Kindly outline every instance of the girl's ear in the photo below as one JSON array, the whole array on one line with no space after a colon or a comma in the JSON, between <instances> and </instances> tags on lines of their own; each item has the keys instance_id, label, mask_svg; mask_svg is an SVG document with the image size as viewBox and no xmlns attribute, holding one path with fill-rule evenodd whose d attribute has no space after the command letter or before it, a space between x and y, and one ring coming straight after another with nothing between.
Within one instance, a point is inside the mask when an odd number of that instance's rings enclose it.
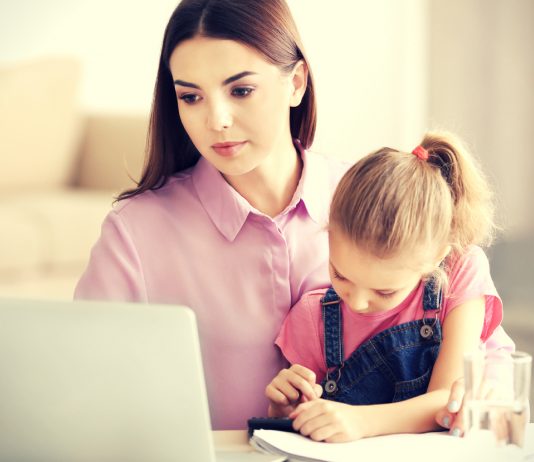
<instances>
[{"instance_id":1,"label":"girl's ear","mask_svg":"<svg viewBox=\"0 0 534 462\"><path fill-rule=\"evenodd\" d=\"M451 247L450 245L446 245L438 255L437 261L436 261L435 266L437 269L441 263L447 256L450 252L451 251Z\"/></svg>"},{"instance_id":2,"label":"girl's ear","mask_svg":"<svg viewBox=\"0 0 534 462\"><path fill-rule=\"evenodd\" d=\"M306 64L304 61L300 60L295 66L291 74L292 91L290 99L290 106L295 107L299 106L306 91L307 87L308 73L308 69Z\"/></svg>"}]
</instances>

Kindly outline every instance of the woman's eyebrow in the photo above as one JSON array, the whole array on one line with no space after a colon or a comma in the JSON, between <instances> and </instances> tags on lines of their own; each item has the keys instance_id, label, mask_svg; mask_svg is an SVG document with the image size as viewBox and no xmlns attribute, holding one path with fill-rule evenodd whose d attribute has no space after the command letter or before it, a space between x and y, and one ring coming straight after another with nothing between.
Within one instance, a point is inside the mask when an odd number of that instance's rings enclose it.
<instances>
[{"instance_id":1,"label":"woman's eyebrow","mask_svg":"<svg viewBox=\"0 0 534 462\"><path fill-rule=\"evenodd\" d=\"M252 75L256 75L257 73L249 71L244 71L230 77L226 79L221 83L224 85L228 85L228 84L247 76Z\"/></svg>"},{"instance_id":2,"label":"woman's eyebrow","mask_svg":"<svg viewBox=\"0 0 534 462\"><path fill-rule=\"evenodd\" d=\"M244 71L229 77L222 82L223 85L227 85L235 81L247 76L252 75L256 75L257 73L249 71ZM177 79L178 80L174 80L174 84L177 85L198 89L202 89L197 84Z\"/></svg>"},{"instance_id":3,"label":"woman's eyebrow","mask_svg":"<svg viewBox=\"0 0 534 462\"><path fill-rule=\"evenodd\" d=\"M188 82L181 80L174 80L174 84L186 87L190 87L192 88L199 89L201 88L197 85L193 83Z\"/></svg>"}]
</instances>

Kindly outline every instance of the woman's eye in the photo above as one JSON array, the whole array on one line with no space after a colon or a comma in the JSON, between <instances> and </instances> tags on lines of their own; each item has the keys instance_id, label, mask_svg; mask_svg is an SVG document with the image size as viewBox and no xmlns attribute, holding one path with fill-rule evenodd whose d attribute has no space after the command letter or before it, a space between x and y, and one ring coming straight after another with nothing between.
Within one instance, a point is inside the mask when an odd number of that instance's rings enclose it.
<instances>
[{"instance_id":1,"label":"woman's eye","mask_svg":"<svg viewBox=\"0 0 534 462\"><path fill-rule=\"evenodd\" d=\"M179 99L187 104L193 104L197 103L200 99L201 98L197 95L193 94L184 94L179 96Z\"/></svg>"},{"instance_id":2,"label":"woman's eye","mask_svg":"<svg viewBox=\"0 0 534 462\"><path fill-rule=\"evenodd\" d=\"M243 98L249 96L254 90L253 88L249 87L237 87L233 89L232 90L231 94L239 98Z\"/></svg>"}]
</instances>

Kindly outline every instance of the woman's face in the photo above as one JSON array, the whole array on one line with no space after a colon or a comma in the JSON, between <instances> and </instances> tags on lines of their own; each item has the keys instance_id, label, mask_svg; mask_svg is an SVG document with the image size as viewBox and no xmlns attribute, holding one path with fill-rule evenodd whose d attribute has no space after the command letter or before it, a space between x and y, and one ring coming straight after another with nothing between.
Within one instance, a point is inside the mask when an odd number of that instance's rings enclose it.
<instances>
[{"instance_id":1,"label":"woman's face","mask_svg":"<svg viewBox=\"0 0 534 462\"><path fill-rule=\"evenodd\" d=\"M296 66L290 75L283 74L278 67L265 60L258 52L235 41L209 38L198 36L180 43L174 50L170 59L170 68L175 86L180 120L199 153L225 175L243 175L255 169L267 158L273 154L286 155L289 148L293 149L289 121L290 107L299 104L306 87L306 72L303 64Z\"/></svg>"}]
</instances>

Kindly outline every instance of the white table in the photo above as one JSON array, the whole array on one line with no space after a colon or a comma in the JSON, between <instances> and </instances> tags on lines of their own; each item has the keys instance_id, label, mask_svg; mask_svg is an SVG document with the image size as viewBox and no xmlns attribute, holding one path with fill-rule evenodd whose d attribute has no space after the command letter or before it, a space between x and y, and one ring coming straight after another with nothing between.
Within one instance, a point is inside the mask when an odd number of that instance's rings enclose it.
<instances>
[{"instance_id":1,"label":"white table","mask_svg":"<svg viewBox=\"0 0 534 462\"><path fill-rule=\"evenodd\" d=\"M249 453L253 453L255 452L254 448L249 445L247 432L244 430L234 430L230 431L213 431L215 447L217 451L227 451ZM529 461L534 461L534 423L528 423L525 448L525 453L529 456L524 460ZM399 458L395 462L404 462L403 458ZM406 458L406 462L410 462L410 460ZM433 460L431 458L427 460Z\"/></svg>"}]
</instances>

